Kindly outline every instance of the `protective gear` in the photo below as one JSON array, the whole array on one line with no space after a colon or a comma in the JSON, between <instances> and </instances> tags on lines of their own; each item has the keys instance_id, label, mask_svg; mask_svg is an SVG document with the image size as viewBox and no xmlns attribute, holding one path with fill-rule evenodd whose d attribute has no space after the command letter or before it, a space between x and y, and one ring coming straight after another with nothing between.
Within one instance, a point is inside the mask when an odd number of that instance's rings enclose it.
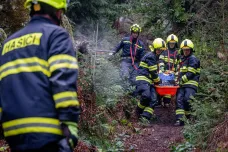
<instances>
[{"instance_id":1,"label":"protective gear","mask_svg":"<svg viewBox=\"0 0 228 152\"><path fill-rule=\"evenodd\" d=\"M2 119L1 120L4 132L5 138L13 151L21 151L34 149L39 149L48 144L54 142L58 143L64 137L61 128L60 122L67 121L78 123L80 111L79 108L80 104L77 98L77 89L78 65L72 41L68 33L62 28L54 24L50 19L40 16L33 16L30 22L22 29L9 37L5 42L3 48L0 52L1 54L0 59L1 63L0 76L1 83L0 96L0 115L3 111Z\"/></svg>"},{"instance_id":2,"label":"protective gear","mask_svg":"<svg viewBox=\"0 0 228 152\"><path fill-rule=\"evenodd\" d=\"M189 110L190 112L191 108L189 101L190 100L192 99L190 97L195 95L196 91L196 90L192 88L188 88L182 87L183 88L179 88L177 92L176 105L176 120L181 122L180 118L181 119L184 115L189 115Z\"/></svg>"},{"instance_id":3,"label":"protective gear","mask_svg":"<svg viewBox=\"0 0 228 152\"><path fill-rule=\"evenodd\" d=\"M77 140L78 134L77 123L71 122L63 122L61 125L62 131L63 129L63 134L66 138L69 145L72 151L74 149L77 144L78 140L78 138Z\"/></svg>"},{"instance_id":4,"label":"protective gear","mask_svg":"<svg viewBox=\"0 0 228 152\"><path fill-rule=\"evenodd\" d=\"M114 49L113 51L115 55L117 53L122 49L122 53L121 56L122 58L126 57L130 57L128 58L131 59L131 55L134 59L135 60L140 61L143 56L144 56L145 50L144 45L142 41L138 39L133 39L129 36L130 37L124 37L120 42Z\"/></svg>"},{"instance_id":5,"label":"protective gear","mask_svg":"<svg viewBox=\"0 0 228 152\"><path fill-rule=\"evenodd\" d=\"M157 58L154 52L148 52L142 59L140 63L138 71L138 75L136 78L137 83L139 87L136 88L139 90L139 94L141 95L140 104L139 108L144 109L144 110L141 116L147 118L145 119L149 119L152 117L154 110L153 110L155 105L157 104L157 96L153 83L158 83L160 82L160 78L158 77L157 68Z\"/></svg>"},{"instance_id":6,"label":"protective gear","mask_svg":"<svg viewBox=\"0 0 228 152\"><path fill-rule=\"evenodd\" d=\"M138 74L138 76L136 78L137 83L141 83L143 84L147 83L150 84L157 83L161 80L160 79L158 76L157 69L158 69L157 64L157 60L156 56L154 52L148 52L142 59L139 65Z\"/></svg>"},{"instance_id":7,"label":"protective gear","mask_svg":"<svg viewBox=\"0 0 228 152\"><path fill-rule=\"evenodd\" d=\"M159 49L164 50L168 49L166 47L166 44L164 40L160 38L156 38L153 42L152 44L154 49Z\"/></svg>"},{"instance_id":8,"label":"protective gear","mask_svg":"<svg viewBox=\"0 0 228 152\"><path fill-rule=\"evenodd\" d=\"M130 28L130 32L139 33L141 33L141 27L137 24L133 24Z\"/></svg>"},{"instance_id":9,"label":"protective gear","mask_svg":"<svg viewBox=\"0 0 228 152\"><path fill-rule=\"evenodd\" d=\"M172 34L171 34L167 37L166 41L167 43L171 42L172 43L178 43L178 39L176 35Z\"/></svg>"},{"instance_id":10,"label":"protective gear","mask_svg":"<svg viewBox=\"0 0 228 152\"><path fill-rule=\"evenodd\" d=\"M194 45L192 41L190 41L192 40L186 39L182 41L180 47L182 49L192 49L193 51Z\"/></svg>"},{"instance_id":11,"label":"protective gear","mask_svg":"<svg viewBox=\"0 0 228 152\"><path fill-rule=\"evenodd\" d=\"M129 83L132 85L135 85L135 78L137 74L137 70L138 68L139 62L143 56L145 51L144 46L141 40L137 39L133 39L130 35L130 37L126 37L121 40L121 41L116 47L113 51L115 55L117 53L122 49L122 51L121 58L122 56L121 65L120 76L123 81L123 83L125 85L126 80L130 81L127 83L126 87L123 88L129 88Z\"/></svg>"},{"instance_id":12,"label":"protective gear","mask_svg":"<svg viewBox=\"0 0 228 152\"><path fill-rule=\"evenodd\" d=\"M25 9L26 8L30 8L32 3L35 4L39 3L40 2L45 3L57 9L62 9L66 11L67 9L68 4L69 6L70 0L26 0L24 4Z\"/></svg>"},{"instance_id":13,"label":"protective gear","mask_svg":"<svg viewBox=\"0 0 228 152\"><path fill-rule=\"evenodd\" d=\"M190 55L189 57L182 56L180 60L178 72L178 81L180 81L181 88L182 87L189 87L194 89L197 90L199 81L200 73L200 62L194 55Z\"/></svg>"}]
</instances>

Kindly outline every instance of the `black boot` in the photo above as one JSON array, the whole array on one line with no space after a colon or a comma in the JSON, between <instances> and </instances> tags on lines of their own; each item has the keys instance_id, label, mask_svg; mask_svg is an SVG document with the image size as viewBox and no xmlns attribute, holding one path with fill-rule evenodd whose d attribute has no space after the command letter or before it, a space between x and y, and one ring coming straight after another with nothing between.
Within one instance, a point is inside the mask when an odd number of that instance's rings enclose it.
<instances>
[{"instance_id":1,"label":"black boot","mask_svg":"<svg viewBox=\"0 0 228 152\"><path fill-rule=\"evenodd\" d=\"M137 106L135 110L135 111L137 118L140 118L140 116L143 112L144 109L141 109L141 108Z\"/></svg>"},{"instance_id":2,"label":"black boot","mask_svg":"<svg viewBox=\"0 0 228 152\"><path fill-rule=\"evenodd\" d=\"M177 120L174 125L175 126L184 126L184 122L180 120Z\"/></svg>"},{"instance_id":3,"label":"black boot","mask_svg":"<svg viewBox=\"0 0 228 152\"><path fill-rule=\"evenodd\" d=\"M148 112L144 111L141 115L141 117L143 117L147 119L148 120L150 120L152 116L153 115Z\"/></svg>"}]
</instances>

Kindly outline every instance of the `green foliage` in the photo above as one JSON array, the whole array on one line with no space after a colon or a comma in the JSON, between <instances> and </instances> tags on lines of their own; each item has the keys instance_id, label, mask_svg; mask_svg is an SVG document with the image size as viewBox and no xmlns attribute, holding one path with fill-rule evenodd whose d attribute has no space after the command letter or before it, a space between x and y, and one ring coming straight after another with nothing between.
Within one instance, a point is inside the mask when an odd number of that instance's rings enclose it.
<instances>
[{"instance_id":1,"label":"green foliage","mask_svg":"<svg viewBox=\"0 0 228 152\"><path fill-rule=\"evenodd\" d=\"M228 65L225 64L214 59L214 60L209 61L202 58L201 59L202 66L201 75L199 90L197 94L191 103L193 111L191 114L193 115L194 121L189 121L185 119L186 124L184 128L184 135L187 140L194 145L201 148L206 148L208 139L211 133L213 128L220 122L224 119L224 114L228 108L228 95L227 97L228 89L228 75L226 74L228 70Z\"/></svg>"},{"instance_id":2,"label":"green foliage","mask_svg":"<svg viewBox=\"0 0 228 152\"><path fill-rule=\"evenodd\" d=\"M116 19L117 15L118 16L127 10L125 6L129 6L125 4L121 4L119 1L113 0L90 0L89 2L82 0L73 0L71 2L67 13L72 20L77 23L81 23L83 21L94 21L99 20L103 18L108 19L108 21L112 21Z\"/></svg>"},{"instance_id":3,"label":"green foliage","mask_svg":"<svg viewBox=\"0 0 228 152\"><path fill-rule=\"evenodd\" d=\"M194 146L190 143L188 142L186 142L177 146L173 146L171 152L192 152L194 150Z\"/></svg>"}]
</instances>

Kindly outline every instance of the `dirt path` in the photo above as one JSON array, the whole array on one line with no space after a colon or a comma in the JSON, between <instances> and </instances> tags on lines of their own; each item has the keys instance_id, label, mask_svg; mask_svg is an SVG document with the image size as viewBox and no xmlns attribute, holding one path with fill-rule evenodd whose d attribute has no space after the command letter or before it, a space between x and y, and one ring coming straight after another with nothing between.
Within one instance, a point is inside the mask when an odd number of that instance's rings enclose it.
<instances>
[{"instance_id":1,"label":"dirt path","mask_svg":"<svg viewBox=\"0 0 228 152\"><path fill-rule=\"evenodd\" d=\"M136 133L132 135L131 136L125 143L127 149L132 149L129 147L134 147L134 151L137 152L169 152L171 148L171 146L175 144L176 143L180 143L183 139L183 135L181 131L182 131L183 127L177 127L173 126L175 119L174 108L172 107L168 108L159 107L155 108L155 114L159 117L158 121L154 122L153 122L151 126L147 127L140 126L140 124L136 122L135 124L134 122L134 127L139 128L141 128L140 129L139 133Z\"/></svg>"}]
</instances>

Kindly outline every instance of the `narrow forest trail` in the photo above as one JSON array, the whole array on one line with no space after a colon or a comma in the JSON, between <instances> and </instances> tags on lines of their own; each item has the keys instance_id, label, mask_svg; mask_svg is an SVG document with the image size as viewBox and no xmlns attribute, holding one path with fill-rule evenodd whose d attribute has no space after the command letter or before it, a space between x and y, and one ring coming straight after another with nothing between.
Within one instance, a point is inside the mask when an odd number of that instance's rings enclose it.
<instances>
[{"instance_id":1,"label":"narrow forest trail","mask_svg":"<svg viewBox=\"0 0 228 152\"><path fill-rule=\"evenodd\" d=\"M157 107L156 106L155 111L156 116L157 114L158 120L152 123L151 126L147 126L147 127L142 126L137 122L134 123L134 127L140 128L140 129L139 133L132 134L130 138L129 137L127 141L125 141L125 145L128 149L133 146L135 152L169 152L171 148L171 146L184 140L182 132L183 127L177 127L173 125L175 122L175 112L173 107L165 108L161 107Z\"/></svg>"}]
</instances>

